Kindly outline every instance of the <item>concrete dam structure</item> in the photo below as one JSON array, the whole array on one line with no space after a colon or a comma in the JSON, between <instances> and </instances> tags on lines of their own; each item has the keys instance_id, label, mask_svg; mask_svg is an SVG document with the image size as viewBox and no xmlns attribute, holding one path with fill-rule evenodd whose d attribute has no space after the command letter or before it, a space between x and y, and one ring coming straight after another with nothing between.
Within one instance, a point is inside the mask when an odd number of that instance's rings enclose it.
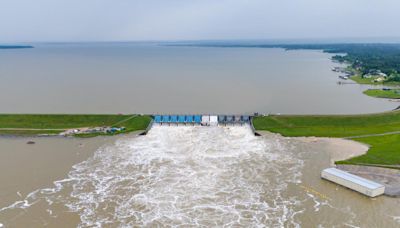
<instances>
[{"instance_id":1,"label":"concrete dam structure","mask_svg":"<svg viewBox=\"0 0 400 228\"><path fill-rule=\"evenodd\" d=\"M153 115L154 119L154 123L162 125L178 124L189 125L213 126L222 125L227 125L238 124L242 125L251 122L251 117L248 115Z\"/></svg>"}]
</instances>

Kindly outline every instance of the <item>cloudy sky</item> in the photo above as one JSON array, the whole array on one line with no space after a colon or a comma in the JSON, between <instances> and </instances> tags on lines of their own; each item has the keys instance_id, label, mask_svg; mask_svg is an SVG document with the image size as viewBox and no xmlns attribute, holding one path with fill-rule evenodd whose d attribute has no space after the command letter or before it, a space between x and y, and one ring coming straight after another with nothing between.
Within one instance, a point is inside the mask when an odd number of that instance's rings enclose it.
<instances>
[{"instance_id":1,"label":"cloudy sky","mask_svg":"<svg viewBox=\"0 0 400 228\"><path fill-rule=\"evenodd\" d=\"M0 0L0 42L64 41L120 41L143 40L193 40L216 39L301 39L393 37L400 37L400 0Z\"/></svg>"}]
</instances>

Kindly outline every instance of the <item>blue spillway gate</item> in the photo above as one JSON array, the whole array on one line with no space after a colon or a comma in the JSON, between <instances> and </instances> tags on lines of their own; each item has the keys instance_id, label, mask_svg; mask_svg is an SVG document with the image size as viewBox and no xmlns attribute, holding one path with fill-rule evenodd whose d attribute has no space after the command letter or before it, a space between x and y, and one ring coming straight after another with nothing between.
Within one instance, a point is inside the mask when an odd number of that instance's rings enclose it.
<instances>
[{"instance_id":1,"label":"blue spillway gate","mask_svg":"<svg viewBox=\"0 0 400 228\"><path fill-rule=\"evenodd\" d=\"M170 116L169 115L165 115L163 116L162 117L162 123L169 123L170 121Z\"/></svg>"},{"instance_id":2,"label":"blue spillway gate","mask_svg":"<svg viewBox=\"0 0 400 228\"><path fill-rule=\"evenodd\" d=\"M194 121L193 116L189 115L187 116L186 117L186 122L189 123L193 123Z\"/></svg>"},{"instance_id":3,"label":"blue spillway gate","mask_svg":"<svg viewBox=\"0 0 400 228\"><path fill-rule=\"evenodd\" d=\"M178 123L186 123L186 116L184 116L180 115L179 117L178 115Z\"/></svg>"},{"instance_id":4,"label":"blue spillway gate","mask_svg":"<svg viewBox=\"0 0 400 228\"><path fill-rule=\"evenodd\" d=\"M200 124L201 124L201 122L202 116L200 115L195 115L194 118L194 122Z\"/></svg>"},{"instance_id":5,"label":"blue spillway gate","mask_svg":"<svg viewBox=\"0 0 400 228\"><path fill-rule=\"evenodd\" d=\"M157 123L161 123L162 121L162 119L160 115L156 115L155 117L154 115L154 122Z\"/></svg>"},{"instance_id":6,"label":"blue spillway gate","mask_svg":"<svg viewBox=\"0 0 400 228\"><path fill-rule=\"evenodd\" d=\"M170 115L170 122L173 123L177 123L178 121L178 117L176 115L172 115L171 117Z\"/></svg>"},{"instance_id":7,"label":"blue spillway gate","mask_svg":"<svg viewBox=\"0 0 400 228\"><path fill-rule=\"evenodd\" d=\"M200 124L201 124L201 116L194 116L194 122Z\"/></svg>"}]
</instances>

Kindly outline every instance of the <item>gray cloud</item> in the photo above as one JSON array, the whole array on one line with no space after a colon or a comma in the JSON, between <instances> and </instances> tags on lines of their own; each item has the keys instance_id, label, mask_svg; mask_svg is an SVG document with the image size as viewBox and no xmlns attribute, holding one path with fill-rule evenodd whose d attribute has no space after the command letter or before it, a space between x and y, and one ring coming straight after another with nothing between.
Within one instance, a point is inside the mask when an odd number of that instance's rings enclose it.
<instances>
[{"instance_id":1,"label":"gray cloud","mask_svg":"<svg viewBox=\"0 0 400 228\"><path fill-rule=\"evenodd\" d=\"M281 39L355 37L400 37L400 31L397 27L400 20L400 1L396 0L223 0L48 0L2 0L0 11L0 42L37 41L101 41L124 40L175 40L198 39Z\"/></svg>"}]
</instances>

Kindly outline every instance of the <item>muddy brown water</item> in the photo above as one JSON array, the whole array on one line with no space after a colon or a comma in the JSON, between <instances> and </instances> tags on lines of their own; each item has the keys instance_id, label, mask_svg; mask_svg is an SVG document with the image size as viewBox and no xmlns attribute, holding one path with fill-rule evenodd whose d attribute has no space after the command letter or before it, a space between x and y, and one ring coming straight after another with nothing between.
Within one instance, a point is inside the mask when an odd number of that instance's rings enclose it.
<instances>
[{"instance_id":1,"label":"muddy brown water","mask_svg":"<svg viewBox=\"0 0 400 228\"><path fill-rule=\"evenodd\" d=\"M211 227L234 226L251 227L263 225L270 227L398 227L400 223L400 199L383 196L373 199L320 179L320 171L330 165L330 153L343 149L337 144L333 145L326 141L308 141L271 135L255 137L248 126L222 127L192 127L186 126L174 127L156 126L145 136L136 137L131 135L110 139L98 138L86 140L74 139L36 139L36 145L26 145L26 139L0 140L1 148L10 148L1 154L2 171L0 222L7 227L42 227L99 226L112 227L151 226L204 226ZM13 148L17 148L19 152L15 153Z\"/></svg>"}]
</instances>

